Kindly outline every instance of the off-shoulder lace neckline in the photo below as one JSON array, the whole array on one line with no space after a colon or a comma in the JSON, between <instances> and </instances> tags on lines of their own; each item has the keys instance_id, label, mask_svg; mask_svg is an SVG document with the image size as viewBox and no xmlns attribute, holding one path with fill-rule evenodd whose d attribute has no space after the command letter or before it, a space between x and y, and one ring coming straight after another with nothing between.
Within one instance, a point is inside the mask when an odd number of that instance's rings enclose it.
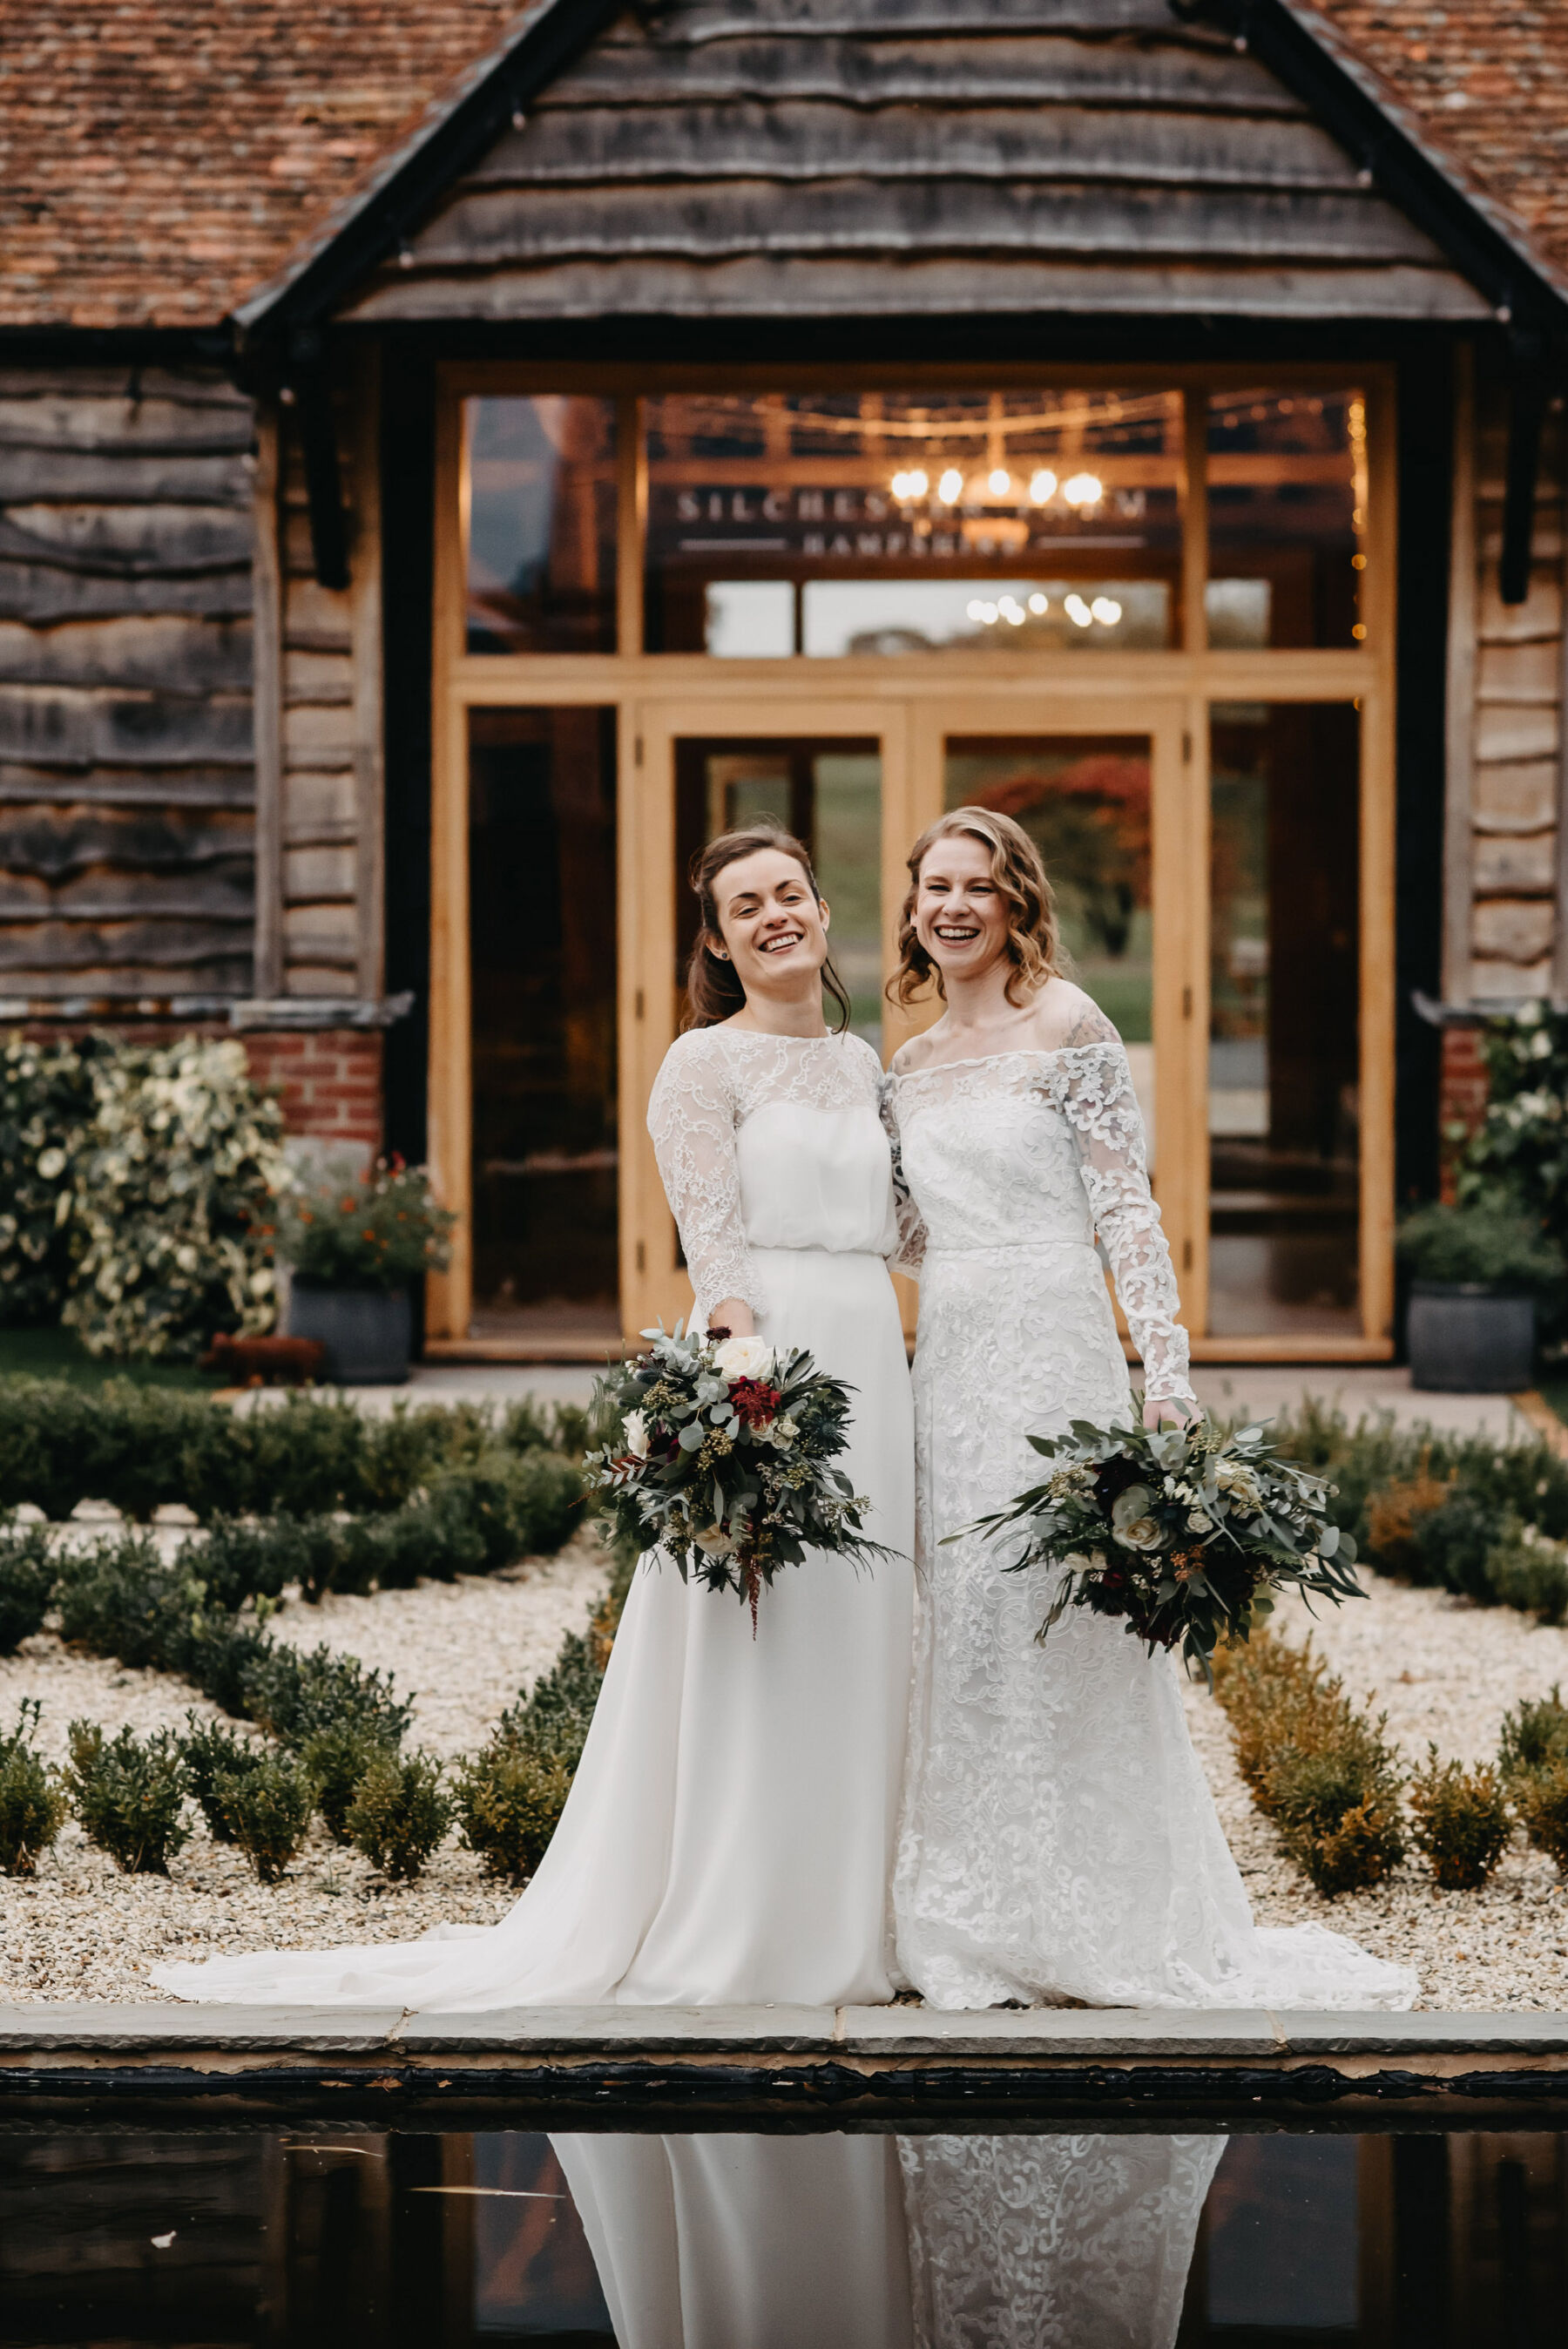
<instances>
[{"instance_id":1,"label":"off-shoulder lace neckline","mask_svg":"<svg viewBox=\"0 0 1568 2349\"><path fill-rule=\"evenodd\" d=\"M865 1039L856 1036L853 1030L830 1031L820 1037L800 1037L761 1030L748 1030L720 1022L705 1029L686 1030L686 1035L723 1036L774 1043L817 1045L824 1043L866 1042ZM867 1043L866 1050L873 1049Z\"/></svg>"},{"instance_id":2,"label":"off-shoulder lace neckline","mask_svg":"<svg viewBox=\"0 0 1568 2349\"><path fill-rule=\"evenodd\" d=\"M903 1082L956 1069L981 1067L1016 1060L1052 1060L1072 1053L1093 1052L1125 1049L1119 1038L1107 1037L1078 1045L1016 1048L992 1054L964 1057L928 1063L917 1069L890 1071L895 1081Z\"/></svg>"}]
</instances>

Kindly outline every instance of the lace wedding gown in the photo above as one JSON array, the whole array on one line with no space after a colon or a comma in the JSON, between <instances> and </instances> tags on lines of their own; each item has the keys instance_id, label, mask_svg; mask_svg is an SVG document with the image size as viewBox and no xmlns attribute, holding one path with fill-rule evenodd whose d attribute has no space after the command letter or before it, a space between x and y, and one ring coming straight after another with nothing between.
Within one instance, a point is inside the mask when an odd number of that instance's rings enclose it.
<instances>
[{"instance_id":1,"label":"lace wedding gown","mask_svg":"<svg viewBox=\"0 0 1568 2349\"><path fill-rule=\"evenodd\" d=\"M762 1334L781 1347L803 1346L856 1389L845 1472L872 1503L867 1531L898 1554L861 1569L823 1554L785 1571L763 1596L757 1640L746 1607L684 1581L655 1554L635 1575L572 1793L546 1857L513 1909L493 1929L444 1929L413 1942L232 1956L155 1968L154 1982L187 1998L242 2002L399 2003L408 2010L478 2010L514 2004L835 2004L885 2002L892 1994L889 1881L904 1745L913 1609L913 1452L910 1381L887 1259L897 1239L890 1157L880 1113L881 1063L855 1037L788 1040L720 1026L683 1035L665 1058L650 1101L649 1125L701 1315L727 1297L750 1303Z\"/></svg>"},{"instance_id":2,"label":"lace wedding gown","mask_svg":"<svg viewBox=\"0 0 1568 2349\"><path fill-rule=\"evenodd\" d=\"M1007 1575L1004 1544L947 1537L1039 1480L1042 1464L1025 1436L1064 1430L1070 1419L1130 1422L1130 1381L1094 1240L1102 1240L1152 1399L1191 1400L1168 1247L1146 1178L1142 1129L1127 1059L1111 1024L1070 988L1076 1019L1060 1048L932 1065L890 1080L886 1104L900 1161L905 1263L922 1280L915 1386L920 1601L908 1775L894 1893L899 1964L929 2004L944 2010L1075 2000L1092 2005L1349 2009L1410 2004L1416 1978L1319 1926L1258 1930L1185 1725L1175 1661L1146 1653L1116 1622L1071 1609L1041 1646L1035 1639L1057 1578L1050 1569Z\"/></svg>"}]
</instances>

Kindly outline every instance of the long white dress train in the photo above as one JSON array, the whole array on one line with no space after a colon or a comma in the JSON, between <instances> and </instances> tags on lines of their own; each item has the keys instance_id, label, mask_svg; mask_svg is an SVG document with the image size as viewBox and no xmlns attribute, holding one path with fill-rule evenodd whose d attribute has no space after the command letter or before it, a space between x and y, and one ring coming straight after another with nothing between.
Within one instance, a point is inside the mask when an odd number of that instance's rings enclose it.
<instances>
[{"instance_id":1,"label":"long white dress train","mask_svg":"<svg viewBox=\"0 0 1568 2349\"><path fill-rule=\"evenodd\" d=\"M1320 1926L1258 1930L1187 1732L1174 1660L1152 1659L1113 1621L1073 1609L1041 1645L1035 1640L1056 1577L1007 1575L1000 1544L948 1537L1040 1478L1026 1434L1063 1430L1075 1416L1102 1424L1130 1420L1130 1387L1094 1237L1102 1240L1152 1398L1191 1398L1170 1256L1146 1177L1142 1128L1126 1055L1109 1021L1069 988L1084 1013L1064 1047L937 1064L891 1080L886 1095L905 1202L905 1261L922 1279L915 1386L920 1590L908 1775L894 1891L899 1963L929 2004L947 2010L1074 2000L1095 2005L1350 2009L1409 2005L1417 1980Z\"/></svg>"},{"instance_id":2,"label":"long white dress train","mask_svg":"<svg viewBox=\"0 0 1568 2349\"><path fill-rule=\"evenodd\" d=\"M892 1996L889 1881L903 1754L912 1636L913 1439L910 1381L887 1261L897 1237L888 1144L880 1116L881 1064L857 1038L781 1039L721 1026L684 1035L666 1056L650 1102L649 1124L702 1316L721 1299L744 1298L773 1343L804 1347L856 1389L846 1473L872 1503L867 1529L897 1554L864 1570L819 1553L764 1592L757 1639L742 1604L683 1582L673 1566L645 1559L634 1578L573 1789L547 1856L511 1911L492 1929L443 1929L412 1942L235 1955L155 1967L153 1981L185 1998L235 2002L397 2003L407 2010L483 2010L515 2004L876 2003Z\"/></svg>"}]
</instances>

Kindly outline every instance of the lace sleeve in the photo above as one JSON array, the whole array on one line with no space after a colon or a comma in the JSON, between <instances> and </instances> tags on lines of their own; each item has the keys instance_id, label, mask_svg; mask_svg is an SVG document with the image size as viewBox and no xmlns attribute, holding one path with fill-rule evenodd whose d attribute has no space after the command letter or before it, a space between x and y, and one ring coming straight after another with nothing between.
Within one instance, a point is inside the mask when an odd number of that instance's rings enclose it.
<instances>
[{"instance_id":1,"label":"lace sleeve","mask_svg":"<svg viewBox=\"0 0 1568 2349\"><path fill-rule=\"evenodd\" d=\"M882 1076L879 1089L881 1118L890 1144L896 1216L897 1247L892 1261L893 1268L918 1278L926 1250L926 1228L904 1176L896 1105L897 1085L892 1076Z\"/></svg>"},{"instance_id":2,"label":"lace sleeve","mask_svg":"<svg viewBox=\"0 0 1568 2349\"><path fill-rule=\"evenodd\" d=\"M1112 1025L1097 1012L1073 1030L1074 1041L1052 1060L1046 1081L1052 1100L1074 1129L1080 1174L1134 1343L1143 1360L1146 1400L1197 1406L1188 1377L1189 1340L1178 1319L1179 1296L1168 1245L1148 1181L1144 1133L1127 1057Z\"/></svg>"},{"instance_id":3,"label":"lace sleeve","mask_svg":"<svg viewBox=\"0 0 1568 2349\"><path fill-rule=\"evenodd\" d=\"M699 1316L706 1319L715 1305L727 1298L742 1299L759 1315L766 1302L744 1234L735 1140L736 1102L730 1069L712 1031L696 1030L678 1040L665 1056L651 1092L647 1123L665 1194L676 1222Z\"/></svg>"}]
</instances>

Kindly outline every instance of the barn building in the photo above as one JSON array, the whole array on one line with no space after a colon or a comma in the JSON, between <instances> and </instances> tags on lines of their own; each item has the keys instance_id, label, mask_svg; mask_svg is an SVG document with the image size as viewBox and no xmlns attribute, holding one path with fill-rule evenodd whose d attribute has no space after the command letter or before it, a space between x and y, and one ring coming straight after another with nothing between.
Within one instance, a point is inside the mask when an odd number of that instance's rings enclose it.
<instances>
[{"instance_id":1,"label":"barn building","mask_svg":"<svg viewBox=\"0 0 1568 2349\"><path fill-rule=\"evenodd\" d=\"M677 1024L687 858L712 829L769 810L812 840L859 1027L890 1051L905 1030L882 997L910 838L943 807L976 800L1016 812L1047 850L1078 970L1129 1040L1196 1352L1213 1360L1375 1361L1394 1347L1396 1206L1435 1188L1441 1123L1474 1083L1476 1009L1568 989L1564 890L1563 363L1568 343L1568 6L1235 0L445 0L395 12L381 0L0 1L0 1019L11 1024L239 1030L299 1130L428 1159L464 1222L453 1267L427 1299L430 1351L582 1357L682 1306L686 1285L642 1123L649 1081Z\"/></svg>"}]
</instances>

